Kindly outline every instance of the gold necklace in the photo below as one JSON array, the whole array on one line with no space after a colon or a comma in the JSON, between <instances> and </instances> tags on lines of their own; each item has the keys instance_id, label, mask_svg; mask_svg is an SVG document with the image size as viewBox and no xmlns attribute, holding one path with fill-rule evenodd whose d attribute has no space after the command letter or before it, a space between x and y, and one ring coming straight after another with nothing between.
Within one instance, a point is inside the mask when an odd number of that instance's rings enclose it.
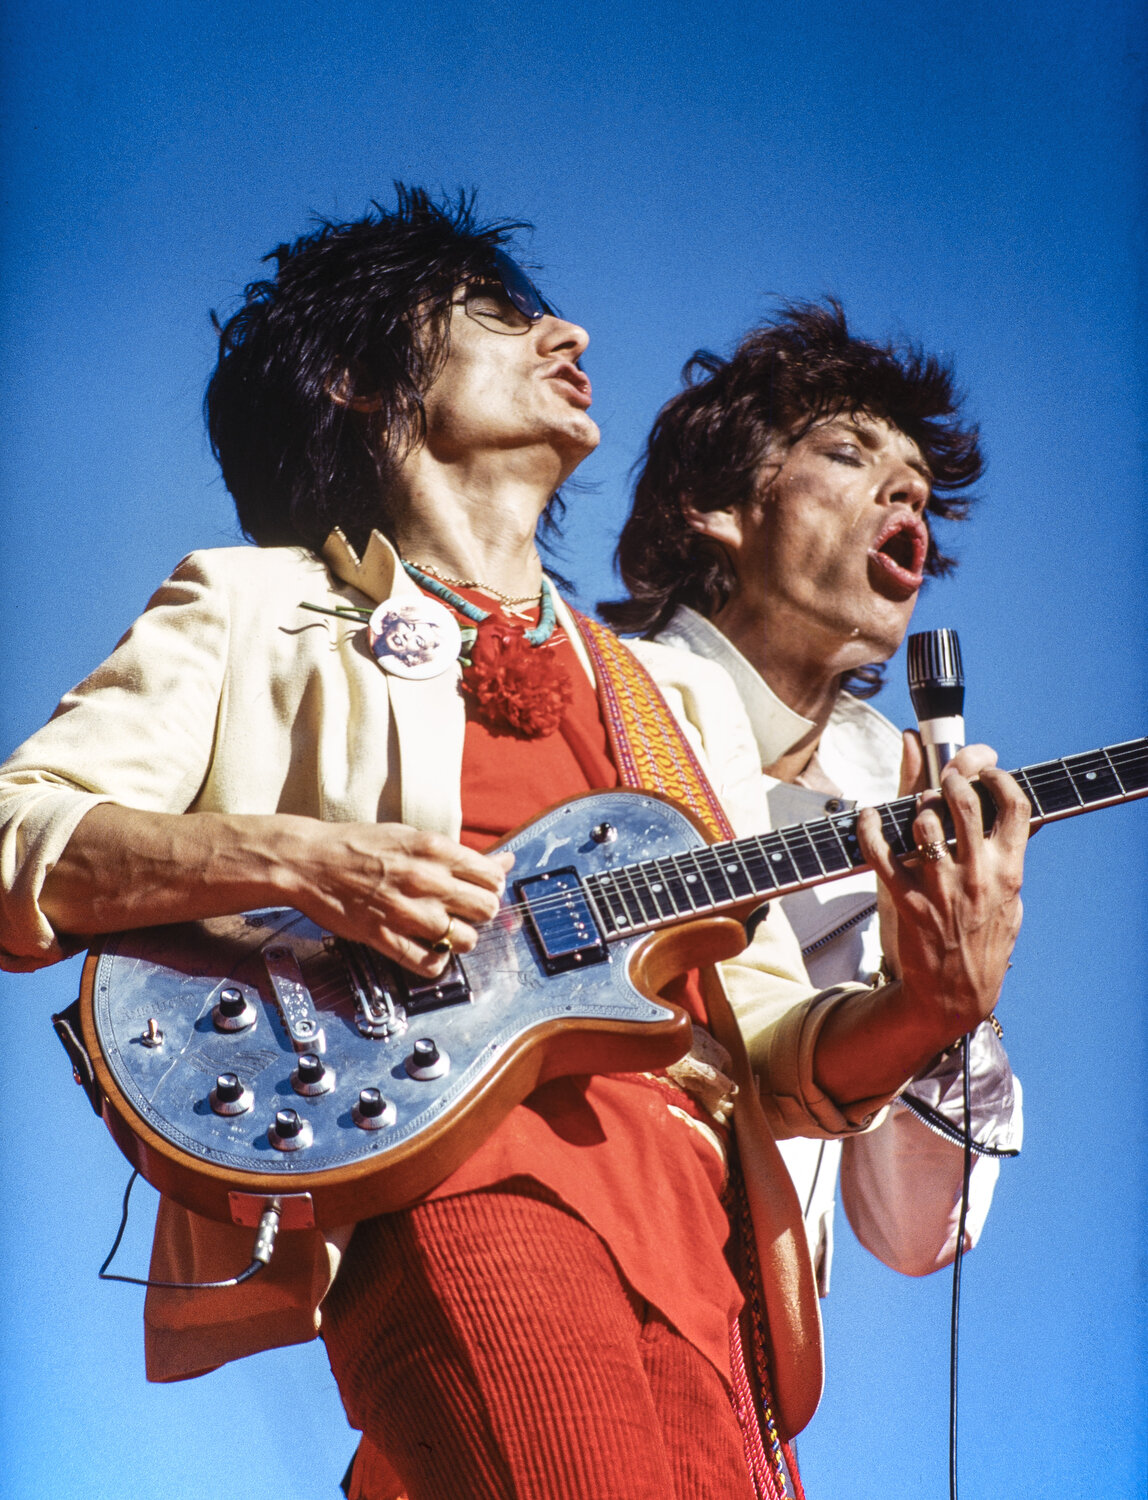
<instances>
[{"instance_id":1,"label":"gold necklace","mask_svg":"<svg viewBox=\"0 0 1148 1500\"><path fill-rule=\"evenodd\" d=\"M492 587L477 580L456 578L442 573L430 565L408 559L403 559L420 571L429 575L450 587L476 589L488 594L507 607L537 604L541 597L541 591L525 596L510 596Z\"/></svg>"}]
</instances>

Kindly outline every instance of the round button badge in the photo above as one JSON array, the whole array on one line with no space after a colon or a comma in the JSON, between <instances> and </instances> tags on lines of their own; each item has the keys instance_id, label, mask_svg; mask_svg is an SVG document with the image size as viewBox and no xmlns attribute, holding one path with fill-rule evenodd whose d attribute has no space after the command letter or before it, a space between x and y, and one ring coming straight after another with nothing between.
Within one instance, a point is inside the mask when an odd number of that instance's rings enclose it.
<instances>
[{"instance_id":1,"label":"round button badge","mask_svg":"<svg viewBox=\"0 0 1148 1500\"><path fill-rule=\"evenodd\" d=\"M431 597L393 598L382 601L373 611L368 624L368 637L370 648L379 666L389 674L414 680L434 678L447 670L458 660L462 645L460 628L455 617L445 605Z\"/></svg>"}]
</instances>

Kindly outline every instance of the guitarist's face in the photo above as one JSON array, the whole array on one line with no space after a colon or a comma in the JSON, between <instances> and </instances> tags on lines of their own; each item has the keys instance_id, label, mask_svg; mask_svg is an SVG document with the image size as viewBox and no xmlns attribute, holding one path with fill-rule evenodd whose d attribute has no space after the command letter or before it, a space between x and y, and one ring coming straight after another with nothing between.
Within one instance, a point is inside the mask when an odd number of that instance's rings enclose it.
<instances>
[{"instance_id":1,"label":"guitarist's face","mask_svg":"<svg viewBox=\"0 0 1148 1500\"><path fill-rule=\"evenodd\" d=\"M733 563L738 583L734 597L717 619L724 630L728 618L740 617L765 634L766 653L805 656L810 667L842 671L892 656L906 632L921 584L928 536L922 514L930 493L930 475L919 449L902 431L861 412L819 422L793 442L777 444L763 467L759 497L734 509L692 516L694 526L722 542Z\"/></svg>"},{"instance_id":2,"label":"guitarist's face","mask_svg":"<svg viewBox=\"0 0 1148 1500\"><path fill-rule=\"evenodd\" d=\"M535 472L554 489L599 442L599 430L587 411L591 403L590 382L578 365L590 339L582 327L548 313L528 328L509 322L515 308L496 292L461 288L451 312L449 356L425 396L426 450L430 458L452 466L491 457L526 478ZM501 299L508 327L499 331L497 316Z\"/></svg>"}]
</instances>

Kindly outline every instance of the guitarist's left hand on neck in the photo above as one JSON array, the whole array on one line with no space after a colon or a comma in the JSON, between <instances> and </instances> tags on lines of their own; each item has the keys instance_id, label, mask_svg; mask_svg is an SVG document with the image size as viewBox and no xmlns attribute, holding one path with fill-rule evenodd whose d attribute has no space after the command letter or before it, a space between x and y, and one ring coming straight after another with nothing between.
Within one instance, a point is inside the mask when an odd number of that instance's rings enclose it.
<instances>
[{"instance_id":1,"label":"guitarist's left hand on neck","mask_svg":"<svg viewBox=\"0 0 1148 1500\"><path fill-rule=\"evenodd\" d=\"M897 861L882 834L879 817L870 809L860 814L858 839L896 913L898 982L842 1001L823 1026L815 1052L814 1075L818 1086L841 1105L895 1091L933 1057L987 1017L995 1007L1021 921L1020 892L1031 808L1015 780L995 767L995 753L983 746L969 746L945 768L942 794L926 793L912 829L916 846L938 852L946 837L937 810L942 795L953 822L955 843L942 858L921 858L906 866ZM989 833L983 831L981 805L969 778L975 775L990 792L998 810Z\"/></svg>"}]
</instances>

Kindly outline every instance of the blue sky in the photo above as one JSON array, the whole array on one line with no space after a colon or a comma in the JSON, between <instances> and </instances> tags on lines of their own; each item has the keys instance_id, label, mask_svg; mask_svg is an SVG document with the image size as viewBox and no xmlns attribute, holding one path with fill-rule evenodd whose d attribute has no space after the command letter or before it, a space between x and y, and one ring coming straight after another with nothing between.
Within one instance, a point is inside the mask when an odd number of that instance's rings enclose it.
<instances>
[{"instance_id":1,"label":"blue sky","mask_svg":"<svg viewBox=\"0 0 1148 1500\"><path fill-rule=\"evenodd\" d=\"M354 215L396 179L479 190L483 210L536 222L524 245L549 296L591 331L587 360L604 440L570 506L562 565L589 604L613 591L609 554L626 505L628 467L695 347L725 348L777 298L839 294L860 332L918 340L953 359L991 459L976 520L955 539L961 571L925 592L916 622L958 626L969 676L968 723L1013 765L1145 733L1145 24L1133 0L1064 4L757 3L736 11L707 4L283 3L80 6L12 0L4 21L3 395L0 749L14 745L107 650L181 554L238 538L203 436L198 406L213 354L208 309L228 310L266 251L320 215ZM966 1265L962 1327L962 1490L972 1500L1082 1491L1133 1500L1146 1483L1144 913L1148 811L1143 803L1047 830L1031 849L1024 932L999 1014L1026 1092L1027 1146L1003 1174L983 1244ZM331 1494L353 1445L319 1345L280 1352L171 1389L143 1383L139 1293L94 1281L114 1232L126 1166L73 1085L46 1018L76 993L76 963L32 977L0 977L13 1079L1 1095L6 1197L2 1495L185 1500L224 1482L256 1500ZM945 1487L948 1279L900 1280L857 1248L843 1223L827 1320L829 1377L822 1409L801 1445L810 1500L925 1500ZM137 1271L145 1263L151 1202L145 1189L122 1258ZM899 661L880 706L908 722Z\"/></svg>"}]
</instances>

